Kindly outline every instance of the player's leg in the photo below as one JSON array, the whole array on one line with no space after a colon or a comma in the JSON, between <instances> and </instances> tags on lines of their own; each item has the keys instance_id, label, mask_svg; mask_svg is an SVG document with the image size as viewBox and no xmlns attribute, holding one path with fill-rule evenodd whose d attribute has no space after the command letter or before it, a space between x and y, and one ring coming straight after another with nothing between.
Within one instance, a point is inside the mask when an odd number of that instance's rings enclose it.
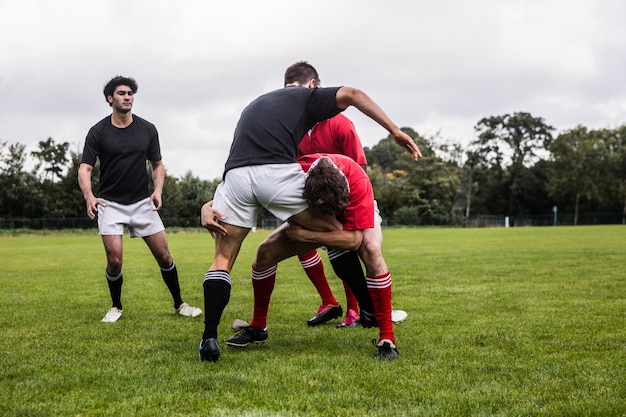
<instances>
[{"instance_id":1,"label":"player's leg","mask_svg":"<svg viewBox=\"0 0 626 417\"><path fill-rule=\"evenodd\" d=\"M359 250L359 254L366 268L366 279L367 285L374 307L375 318L379 328L378 357L384 359L395 359L398 355L398 351L395 344L396 342L393 329L392 314L392 306L391 275L382 255L382 232L379 224L376 224L375 228L371 229L366 229L363 234L363 242Z\"/></svg>"},{"instance_id":2,"label":"player's leg","mask_svg":"<svg viewBox=\"0 0 626 417\"><path fill-rule=\"evenodd\" d=\"M237 257L243 241L247 235L250 229L227 224L223 224L228 233L223 236L216 236L215 241L215 252L213 262L205 276L203 281L205 316L205 329L203 335L203 339L217 337L217 328L221 319L222 314L229 301L231 289L231 283L230 272Z\"/></svg>"},{"instance_id":3,"label":"player's leg","mask_svg":"<svg viewBox=\"0 0 626 417\"><path fill-rule=\"evenodd\" d=\"M158 264L161 272L162 278L169 290L173 300L173 306L177 314L188 317L197 317L201 315L202 310L185 303L182 298L177 267L169 251L165 230L162 230L149 236L144 236L143 238Z\"/></svg>"},{"instance_id":4,"label":"player's leg","mask_svg":"<svg viewBox=\"0 0 626 417\"><path fill-rule=\"evenodd\" d=\"M259 246L257 250L257 254L252 266L252 280L254 291L254 305L252 325L262 328L266 327L267 316L270 300L273 289L276 276L276 270L278 262L298 254L309 252L314 249L317 245L290 241L285 232L290 225L284 223L267 237Z\"/></svg>"},{"instance_id":5,"label":"player's leg","mask_svg":"<svg viewBox=\"0 0 626 417\"><path fill-rule=\"evenodd\" d=\"M107 262L105 273L112 301L112 307L122 311L121 295L123 280L122 266L123 250L122 235L103 235L102 240L105 250Z\"/></svg>"},{"instance_id":6,"label":"player's leg","mask_svg":"<svg viewBox=\"0 0 626 417\"><path fill-rule=\"evenodd\" d=\"M361 312L362 324L366 327L371 327L375 322L373 318L374 309L365 278L360 260L357 252L345 250L329 250L329 258L334 271L339 278L343 281L345 288L350 288L346 292L347 299L351 295L357 299ZM358 313L358 310L353 307L347 307ZM351 306L355 304L348 299Z\"/></svg>"},{"instance_id":7,"label":"player's leg","mask_svg":"<svg viewBox=\"0 0 626 417\"><path fill-rule=\"evenodd\" d=\"M327 322L342 315L343 311L337 300L332 292L326 276L321 258L317 250L312 250L302 255L298 255L299 260L308 278L313 284L321 298L321 303L316 314L307 321L308 326L316 326Z\"/></svg>"},{"instance_id":8,"label":"player's leg","mask_svg":"<svg viewBox=\"0 0 626 417\"><path fill-rule=\"evenodd\" d=\"M220 357L220 350L217 342L218 328L223 312L229 301L231 289L231 278L230 273L238 255L243 241L256 222L259 205L254 195L251 191L250 182L253 177L250 167L243 167L228 171L223 182L219 184L214 195L213 208L221 213L224 217L223 227L227 230L225 235L213 235L215 242L215 248L213 261L208 271L204 276L203 283L205 323L202 339L199 350L201 360L210 361L217 361Z\"/></svg>"},{"instance_id":9,"label":"player's leg","mask_svg":"<svg viewBox=\"0 0 626 417\"><path fill-rule=\"evenodd\" d=\"M112 301L112 306L101 321L106 322L115 322L122 316L122 305L121 298L123 279L122 263L123 257L123 250L122 237L124 230L124 225L129 222L128 216L125 212L125 207L114 202L105 200L106 206L98 205L98 227L102 240L106 255L107 263L105 274Z\"/></svg>"},{"instance_id":10,"label":"player's leg","mask_svg":"<svg viewBox=\"0 0 626 417\"><path fill-rule=\"evenodd\" d=\"M176 312L181 315L191 317L198 317L202 312L199 308L190 306L183 301L181 293L177 268L175 263L169 251L164 225L159 215L152 204L149 203L149 199L145 199L127 207L133 220L128 227L131 237L142 237L144 241L147 245L160 268L162 278L169 290L173 300L173 306Z\"/></svg>"},{"instance_id":11,"label":"player's leg","mask_svg":"<svg viewBox=\"0 0 626 417\"><path fill-rule=\"evenodd\" d=\"M271 297L274 288L276 277L277 263L289 257L310 251L317 245L294 242L289 240L285 232L289 226L286 222L267 237L258 247L256 258L252 266L251 276L254 293L253 317L249 325L240 329L239 333L229 338L226 343L231 346L244 347L251 343L260 343L268 339L267 326L267 319Z\"/></svg>"}]
</instances>

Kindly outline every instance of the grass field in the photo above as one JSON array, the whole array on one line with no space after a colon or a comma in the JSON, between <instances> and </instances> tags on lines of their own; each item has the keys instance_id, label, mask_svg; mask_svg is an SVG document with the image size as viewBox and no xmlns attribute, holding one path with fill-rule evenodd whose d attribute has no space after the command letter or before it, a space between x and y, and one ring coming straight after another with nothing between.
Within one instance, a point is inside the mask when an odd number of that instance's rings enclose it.
<instances>
[{"instance_id":1,"label":"grass field","mask_svg":"<svg viewBox=\"0 0 626 417\"><path fill-rule=\"evenodd\" d=\"M99 322L110 304L104 273L104 254L99 237L91 235L0 237L0 416L540 416L626 416L626 228L622 226L491 229L385 229L384 253L394 280L394 306L410 313L407 321L396 326L400 359L386 362L373 359L376 329L334 329L335 322L309 329L304 322L317 310L319 298L294 258L281 263L268 321L270 338L266 344L236 350L224 346L234 318L250 319L253 301L249 270L255 248L268 232L250 233L233 272L233 291L220 328L221 360L217 363L199 362L197 349L203 327L202 318L192 319L174 316L170 297L152 258L142 241L125 238L124 291L124 317L114 325ZM206 232L169 234L170 249L178 265L184 300L202 308L202 277L212 258L212 241ZM341 286L322 253L332 287L340 300L345 300Z\"/></svg>"}]
</instances>

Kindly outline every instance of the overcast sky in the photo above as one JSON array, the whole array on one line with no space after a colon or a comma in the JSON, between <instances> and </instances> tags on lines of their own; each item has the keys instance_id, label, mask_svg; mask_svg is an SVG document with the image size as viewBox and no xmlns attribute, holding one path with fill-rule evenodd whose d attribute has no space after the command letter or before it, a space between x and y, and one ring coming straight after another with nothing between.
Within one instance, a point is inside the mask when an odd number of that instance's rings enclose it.
<instances>
[{"instance_id":1,"label":"overcast sky","mask_svg":"<svg viewBox=\"0 0 626 417\"><path fill-rule=\"evenodd\" d=\"M265 0L193 1L125 0L0 0L0 141L25 144L29 152L36 149L37 143L52 136L56 143L69 142L73 150L82 152L85 135L91 126L111 112L101 92L106 81L117 74L135 77L139 85L133 112L154 123L159 131L164 163L169 174L178 177L189 171L203 179L220 178L238 117L244 107L259 94L281 87L285 68L298 60L307 60L317 68L324 86L346 85L362 89L378 102L397 125L411 127L424 136L439 134L441 140L465 144L475 137L473 128L481 118L523 111L542 118L559 132L581 125L591 128L613 128L626 123L626 3L622 0L387 0L281 1ZM373 146L388 133L353 109L348 111L365 146Z\"/></svg>"}]
</instances>

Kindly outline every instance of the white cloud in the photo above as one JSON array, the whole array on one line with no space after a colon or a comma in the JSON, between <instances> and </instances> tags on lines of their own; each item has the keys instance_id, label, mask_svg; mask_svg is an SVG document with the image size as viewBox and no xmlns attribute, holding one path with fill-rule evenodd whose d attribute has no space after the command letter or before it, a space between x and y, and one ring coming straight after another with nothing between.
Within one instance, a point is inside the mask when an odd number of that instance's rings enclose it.
<instances>
[{"instance_id":1,"label":"white cloud","mask_svg":"<svg viewBox=\"0 0 626 417\"><path fill-rule=\"evenodd\" d=\"M189 170L204 179L220 177L236 122L243 107L258 94L281 86L284 69L296 60L307 60L318 68L324 85L348 85L362 88L384 108L395 122L427 135L438 133L443 138L465 143L474 137L473 126L483 117L521 111L529 112L561 130L581 124L593 128L614 127L623 123L626 91L622 78L625 71L626 5L620 0L511 0L443 1L401 0L383 3L372 0L319 1L312 3L246 0L231 2L141 0L80 1L0 0L0 141L19 142L34 150L38 141L51 138L81 145L87 130L110 111L101 92L103 84L115 74L132 75L139 83L134 112L158 125L165 164L171 175L180 176ZM353 110L349 112L365 145L372 146L388 133Z\"/></svg>"}]
</instances>

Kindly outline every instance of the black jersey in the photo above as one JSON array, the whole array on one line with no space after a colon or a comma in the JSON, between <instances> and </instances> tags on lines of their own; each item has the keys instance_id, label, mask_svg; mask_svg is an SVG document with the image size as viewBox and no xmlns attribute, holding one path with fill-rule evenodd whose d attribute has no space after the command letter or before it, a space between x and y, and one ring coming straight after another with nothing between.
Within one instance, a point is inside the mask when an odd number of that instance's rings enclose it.
<instances>
[{"instance_id":1,"label":"black jersey","mask_svg":"<svg viewBox=\"0 0 626 417\"><path fill-rule=\"evenodd\" d=\"M312 89L295 86L291 86L267 93L257 98L246 107L242 113L236 127L233 140L225 167L225 171L238 167L255 165L272 164L295 163L296 159L298 146L305 133L318 122L335 116L342 111L336 104L336 93L340 87L330 88L316 88Z\"/></svg>"},{"instance_id":2,"label":"black jersey","mask_svg":"<svg viewBox=\"0 0 626 417\"><path fill-rule=\"evenodd\" d=\"M91 128L87 135L81 162L94 166L98 158L100 161L100 186L96 196L123 204L131 204L150 196L146 164L147 160L155 162L161 160L160 148L157 129L153 124L133 114L133 122L125 128L119 128L112 125L110 115L103 119Z\"/></svg>"}]
</instances>

